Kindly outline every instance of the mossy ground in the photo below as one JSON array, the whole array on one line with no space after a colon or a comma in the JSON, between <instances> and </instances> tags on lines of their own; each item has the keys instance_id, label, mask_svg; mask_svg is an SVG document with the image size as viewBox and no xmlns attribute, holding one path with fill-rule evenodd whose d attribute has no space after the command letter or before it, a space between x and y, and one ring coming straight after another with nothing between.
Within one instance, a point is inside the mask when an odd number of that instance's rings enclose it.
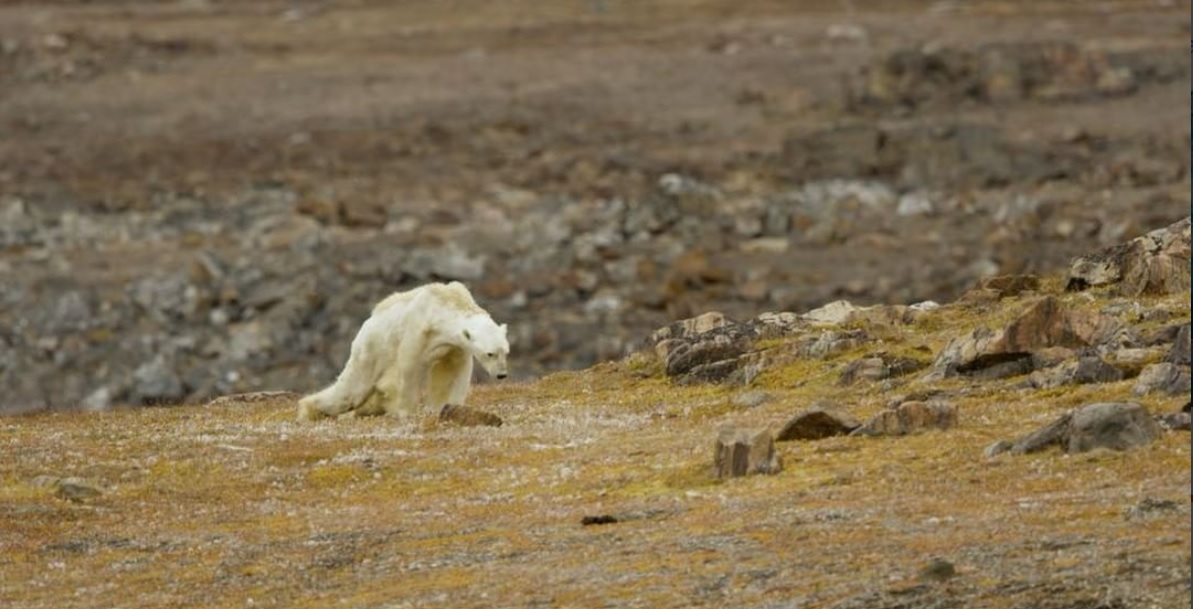
<instances>
[{"instance_id":1,"label":"mossy ground","mask_svg":"<svg viewBox=\"0 0 1193 609\"><path fill-rule=\"evenodd\" d=\"M750 410L732 405L739 387L675 387L643 356L532 382L478 385L470 403L505 418L501 428L459 428L430 421L404 427L385 418L296 423L293 400L30 416L0 420L0 607L56 607L687 607L732 605L744 607L999 607L1188 606L1190 598L1189 435L1176 431L1139 450L1066 456L1055 452L986 460L983 447L1034 428L1072 407L1093 401L1139 399L1155 412L1174 410L1188 398L1132 397L1132 381L1035 391L1013 388L1016 380L924 384L911 374L901 387L885 391L875 382L840 388L835 379L845 363L877 349L920 356L979 323L1001 323L1022 304L1014 298L992 308L949 306L912 325L875 332L883 341L821 359L796 360L764 372L753 384L775 398ZM838 438L778 445L786 469L780 474L718 482L709 477L713 440L720 425L777 426L813 399L830 398L861 419L880 411L891 394L927 389L955 390L959 428L899 438ZM107 489L100 498L74 504L31 482L41 474L85 477ZM921 584L915 572L935 556L954 562L958 575L944 583ZM1188 299L1162 299L1146 303L1173 323L1189 320ZM1145 498L1175 500L1176 508L1139 519L1124 515ZM584 515L638 514L615 524L581 526ZM1073 307L1096 307L1105 301L1061 295Z\"/></svg>"}]
</instances>

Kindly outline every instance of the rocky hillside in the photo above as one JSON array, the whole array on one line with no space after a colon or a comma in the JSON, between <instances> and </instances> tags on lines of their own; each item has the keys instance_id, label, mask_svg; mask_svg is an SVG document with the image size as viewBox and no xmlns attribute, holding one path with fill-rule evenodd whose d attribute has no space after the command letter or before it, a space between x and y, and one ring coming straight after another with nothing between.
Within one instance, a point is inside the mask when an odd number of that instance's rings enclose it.
<instances>
[{"instance_id":1,"label":"rocky hillside","mask_svg":"<svg viewBox=\"0 0 1193 609\"><path fill-rule=\"evenodd\" d=\"M767 311L804 312L839 298L861 305L953 300L983 277L1059 272L1072 257L1184 217L1189 210L1189 124L1186 113L1188 15L1172 2L889 1L880 9L848 10L855 3L834 1L464 2L455 11L438 2L62 2L0 4L0 349L0 413L197 402L227 393L277 389L308 391L331 381L370 305L391 292L436 279L465 280L497 318L510 324L520 378L622 358L658 327L714 309L739 320Z\"/></svg>"},{"instance_id":2,"label":"rocky hillside","mask_svg":"<svg viewBox=\"0 0 1193 609\"><path fill-rule=\"evenodd\" d=\"M657 329L645 348L624 359L533 381L479 385L466 408L450 408L408 428L379 417L297 424L292 393L231 395L203 405L80 413L51 412L5 419L0 426L0 600L8 608L176 607L794 607L919 609L961 607L1084 609L1189 606L1190 599L1189 459L1190 323L1189 218L1073 261L1067 274L1001 276L984 280L954 302L862 307L840 300L803 314L775 313L737 321L714 311Z\"/></svg>"}]
</instances>

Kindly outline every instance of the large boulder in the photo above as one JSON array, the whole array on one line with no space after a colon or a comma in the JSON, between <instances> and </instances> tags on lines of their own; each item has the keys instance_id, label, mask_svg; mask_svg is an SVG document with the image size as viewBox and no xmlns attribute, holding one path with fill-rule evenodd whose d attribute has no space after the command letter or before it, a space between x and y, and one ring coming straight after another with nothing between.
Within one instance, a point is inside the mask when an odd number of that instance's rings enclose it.
<instances>
[{"instance_id":1,"label":"large boulder","mask_svg":"<svg viewBox=\"0 0 1193 609\"><path fill-rule=\"evenodd\" d=\"M1164 228L1155 230L1126 243L1108 247L1092 254L1075 259L1070 266L1066 289L1076 291L1094 287L1113 286L1115 293L1125 296L1189 293L1190 287L1190 218L1187 217Z\"/></svg>"},{"instance_id":2,"label":"large boulder","mask_svg":"<svg viewBox=\"0 0 1193 609\"><path fill-rule=\"evenodd\" d=\"M993 330L983 326L950 341L936 359L928 376L931 381L960 375L982 378L995 378L1028 373L1034 370L1033 353L1054 347L1079 348L1107 345L1124 346L1134 342L1134 335L1128 327L1111 317L1096 313L1069 310L1057 297L1047 296L1036 300L1012 322L1000 330Z\"/></svg>"},{"instance_id":3,"label":"large boulder","mask_svg":"<svg viewBox=\"0 0 1193 609\"><path fill-rule=\"evenodd\" d=\"M1078 453L1101 448L1121 451L1147 444L1159 436L1162 430L1144 407L1137 403L1128 402L1124 403L1100 403L1090 404L1064 414L1051 423L1035 431L1011 441L999 441L985 450L988 457L1005 452L1023 454L1041 451L1053 446L1060 446L1065 452Z\"/></svg>"}]
</instances>

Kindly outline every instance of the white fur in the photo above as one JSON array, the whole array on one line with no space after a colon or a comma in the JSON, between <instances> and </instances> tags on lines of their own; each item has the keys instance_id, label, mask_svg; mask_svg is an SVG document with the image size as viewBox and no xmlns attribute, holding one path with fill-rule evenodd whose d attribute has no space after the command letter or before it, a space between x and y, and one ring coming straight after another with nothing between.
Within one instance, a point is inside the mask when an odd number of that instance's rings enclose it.
<instances>
[{"instance_id":1,"label":"white fur","mask_svg":"<svg viewBox=\"0 0 1193 609\"><path fill-rule=\"evenodd\" d=\"M488 314L476 304L466 287L456 281L449 284L429 284L409 291L396 293L378 303L353 340L348 361L335 383L323 390L299 400L299 420L310 420L352 412L359 415L385 414L405 418L417 413L420 393L425 389L426 406L437 410L446 404L462 405L469 391L475 357L490 376L506 377L509 346L506 326L496 324Z\"/></svg>"}]
</instances>

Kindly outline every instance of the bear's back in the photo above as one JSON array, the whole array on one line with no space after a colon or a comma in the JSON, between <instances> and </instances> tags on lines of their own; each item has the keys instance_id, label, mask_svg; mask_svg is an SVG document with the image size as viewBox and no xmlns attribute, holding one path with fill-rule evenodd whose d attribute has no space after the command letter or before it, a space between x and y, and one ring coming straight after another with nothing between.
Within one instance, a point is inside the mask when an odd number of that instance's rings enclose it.
<instances>
[{"instance_id":1,"label":"bear's back","mask_svg":"<svg viewBox=\"0 0 1193 609\"><path fill-rule=\"evenodd\" d=\"M380 301L372 311L374 315L382 312L398 304L407 304L419 297L429 298L437 305L466 315L486 313L475 301L465 285L459 282L445 283L432 283L403 292L397 292Z\"/></svg>"}]
</instances>

